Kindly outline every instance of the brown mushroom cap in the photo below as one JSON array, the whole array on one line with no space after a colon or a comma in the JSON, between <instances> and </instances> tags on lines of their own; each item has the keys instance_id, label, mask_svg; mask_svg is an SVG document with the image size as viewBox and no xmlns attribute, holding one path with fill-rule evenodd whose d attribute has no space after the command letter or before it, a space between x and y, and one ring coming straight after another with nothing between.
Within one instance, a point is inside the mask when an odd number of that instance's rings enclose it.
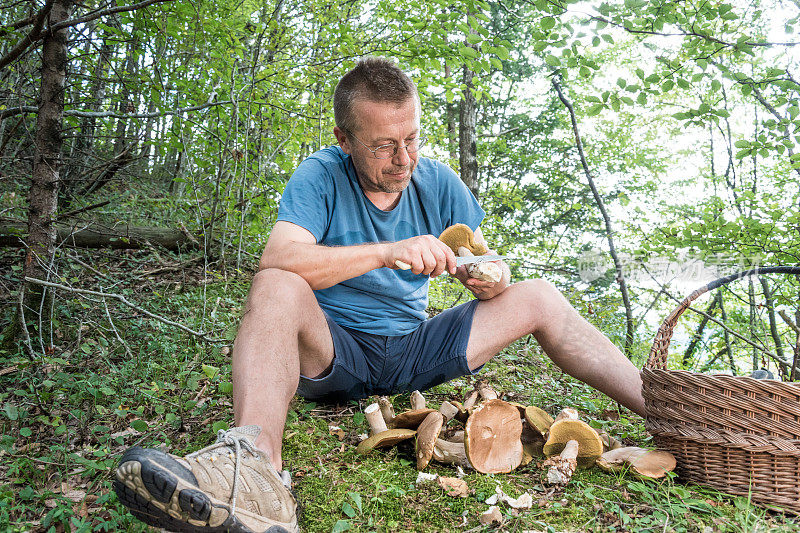
<instances>
[{"instance_id":1,"label":"brown mushroom cap","mask_svg":"<svg viewBox=\"0 0 800 533\"><path fill-rule=\"evenodd\" d=\"M414 429L419 426L428 414L436 411L435 409L425 408L426 409L413 410L407 411L398 415L394 418L389 426L393 428L401 428Z\"/></svg>"},{"instance_id":2,"label":"brown mushroom cap","mask_svg":"<svg viewBox=\"0 0 800 533\"><path fill-rule=\"evenodd\" d=\"M466 424L464 441L466 454L473 467L481 473L496 473L509 472L518 466L522 460L522 444L520 439L522 430L522 422L517 408L501 400L494 399L483 402L471 415Z\"/></svg>"},{"instance_id":3,"label":"brown mushroom cap","mask_svg":"<svg viewBox=\"0 0 800 533\"><path fill-rule=\"evenodd\" d=\"M426 416L417 429L416 449L417 465L417 470L423 470L429 463L434 453L434 448L438 437L444 422L444 418L441 413L434 411Z\"/></svg>"},{"instance_id":4,"label":"brown mushroom cap","mask_svg":"<svg viewBox=\"0 0 800 533\"><path fill-rule=\"evenodd\" d=\"M361 442L357 447L356 451L360 454L366 454L376 448L390 447L402 441L416 436L416 431L412 429L390 429L379 433L375 434Z\"/></svg>"},{"instance_id":5,"label":"brown mushroom cap","mask_svg":"<svg viewBox=\"0 0 800 533\"><path fill-rule=\"evenodd\" d=\"M530 427L538 431L541 435L545 435L552 425L554 421L553 417L551 416L545 411L535 406L529 406L524 408L524 416L526 421Z\"/></svg>"},{"instance_id":6,"label":"brown mushroom cap","mask_svg":"<svg viewBox=\"0 0 800 533\"><path fill-rule=\"evenodd\" d=\"M458 252L458 248L462 246L467 248L475 255L483 255L488 253L488 249L482 244L476 242L473 231L469 226L459 223L446 228L438 238L447 245L456 255Z\"/></svg>"},{"instance_id":7,"label":"brown mushroom cap","mask_svg":"<svg viewBox=\"0 0 800 533\"><path fill-rule=\"evenodd\" d=\"M655 479L663 477L668 471L672 471L676 465L675 458L669 452L658 450L649 450L637 447L624 447L604 452L597 461L598 466L606 471L615 471L623 469L627 463L636 473L642 476Z\"/></svg>"},{"instance_id":8,"label":"brown mushroom cap","mask_svg":"<svg viewBox=\"0 0 800 533\"><path fill-rule=\"evenodd\" d=\"M583 421L577 420L562 419L553 423L543 450L544 454L548 457L559 454L569 440L574 440L578 442L579 448L577 460L580 466L591 466L603 452L603 443L596 431Z\"/></svg>"}]
</instances>

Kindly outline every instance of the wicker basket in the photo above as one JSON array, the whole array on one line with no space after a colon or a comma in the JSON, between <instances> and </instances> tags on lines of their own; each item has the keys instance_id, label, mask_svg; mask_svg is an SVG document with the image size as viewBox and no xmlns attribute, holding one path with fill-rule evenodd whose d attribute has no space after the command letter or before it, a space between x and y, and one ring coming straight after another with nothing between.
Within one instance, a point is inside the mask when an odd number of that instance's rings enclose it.
<instances>
[{"instance_id":1,"label":"wicker basket","mask_svg":"<svg viewBox=\"0 0 800 533\"><path fill-rule=\"evenodd\" d=\"M708 375L679 370L666 370L668 350L674 326L682 313L702 294L737 279L754 274L779 273L800 274L800 267L764 267L719 279L692 293L672 312L659 329L647 362L641 373L646 410L646 428L653 436L658 447L673 453L678 463L676 471L681 478L733 494L751 497L753 502L770 507L778 507L795 514L800 514L800 384L725 375Z\"/></svg>"}]
</instances>

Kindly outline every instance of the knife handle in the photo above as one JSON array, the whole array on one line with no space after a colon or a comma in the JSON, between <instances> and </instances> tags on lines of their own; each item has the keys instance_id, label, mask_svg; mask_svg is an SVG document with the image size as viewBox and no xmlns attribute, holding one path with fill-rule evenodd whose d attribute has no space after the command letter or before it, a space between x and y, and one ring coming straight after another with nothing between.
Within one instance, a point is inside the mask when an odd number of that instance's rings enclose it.
<instances>
[{"instance_id":1,"label":"knife handle","mask_svg":"<svg viewBox=\"0 0 800 533\"><path fill-rule=\"evenodd\" d=\"M396 260L395 263L396 266L401 269L406 270L410 269L412 267L409 264L399 260Z\"/></svg>"}]
</instances>

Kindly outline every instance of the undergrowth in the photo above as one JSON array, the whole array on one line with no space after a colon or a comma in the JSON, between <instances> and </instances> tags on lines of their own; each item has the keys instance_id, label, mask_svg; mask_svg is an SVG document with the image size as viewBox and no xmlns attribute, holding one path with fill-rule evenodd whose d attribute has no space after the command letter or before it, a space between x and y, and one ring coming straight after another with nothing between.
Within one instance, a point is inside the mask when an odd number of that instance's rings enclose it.
<instances>
[{"instance_id":1,"label":"undergrowth","mask_svg":"<svg viewBox=\"0 0 800 533\"><path fill-rule=\"evenodd\" d=\"M94 257L97 273L65 269L62 281L123 294L150 311L221 340L211 344L110 301L61 292L55 315L52 344L43 338L33 356L21 347L0 353L0 531L148 531L147 527L131 517L110 490L112 469L122 452L131 445L159 447L179 456L212 443L217 431L233 424L230 347L248 287L247 276L224 279L202 271L171 270L170 276L148 274L145 258L134 255L124 264L111 257ZM368 430L362 411L370 400L342 405L321 405L295 398L291 406L285 431L284 460L293 475L294 489L301 506L301 529L311 532L352 531L484 531L477 519L498 486L513 498L527 491L533 496L534 508L520 513L503 506L503 531L798 531L793 519L749 505L749 500L682 483L672 476L663 481L642 481L626 473L610 474L595 469L579 471L566 489L556 490L544 485L537 460L506 475L465 474L470 493L466 498L448 496L435 483L417 484L413 449L409 444L359 457L354 451L360 435ZM565 375L545 358L529 336L513 344L484 368L480 375L510 400L541 407L554 414L564 407L577 407L583 419L628 444L650 445L641 420L583 384ZM426 392L430 404L460 397L473 386L474 378L461 378ZM432 290L432 313L467 299L452 284L436 283ZM452 467L433 464L427 470L447 477L457 475ZM602 328L614 317L595 312L590 318ZM408 394L392 398L398 411L408 406ZM570 295L581 312L581 299ZM12 320L13 312L9 309L3 320Z\"/></svg>"}]
</instances>

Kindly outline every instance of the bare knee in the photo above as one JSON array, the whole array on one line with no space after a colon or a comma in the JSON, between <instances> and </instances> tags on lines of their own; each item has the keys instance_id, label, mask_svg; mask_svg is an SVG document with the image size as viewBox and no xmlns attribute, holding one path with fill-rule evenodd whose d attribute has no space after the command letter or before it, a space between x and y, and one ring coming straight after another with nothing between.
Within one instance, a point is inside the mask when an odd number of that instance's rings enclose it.
<instances>
[{"instance_id":1,"label":"bare knee","mask_svg":"<svg viewBox=\"0 0 800 533\"><path fill-rule=\"evenodd\" d=\"M269 268L257 272L253 278L246 306L245 313L253 311L273 310L277 308L285 312L308 303L310 298L315 301L312 289L302 277L294 273L284 270Z\"/></svg>"}]
</instances>

